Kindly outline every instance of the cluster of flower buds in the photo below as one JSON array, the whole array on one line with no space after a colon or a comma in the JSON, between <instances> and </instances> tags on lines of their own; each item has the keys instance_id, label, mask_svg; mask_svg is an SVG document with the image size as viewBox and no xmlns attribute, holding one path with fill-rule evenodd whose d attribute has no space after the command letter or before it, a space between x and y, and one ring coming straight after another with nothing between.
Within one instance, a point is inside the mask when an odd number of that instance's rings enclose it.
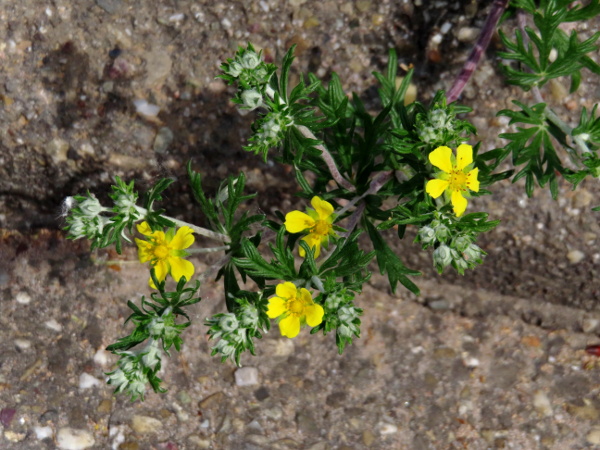
<instances>
[{"instance_id":1,"label":"cluster of flower buds","mask_svg":"<svg viewBox=\"0 0 600 450\"><path fill-rule=\"evenodd\" d=\"M326 332L336 329L336 343L341 354L345 346L352 343L353 337L360 337L360 326L361 322L359 318L362 314L363 310L353 305L354 294L344 289L328 295L324 305L325 314L323 322L323 327Z\"/></svg>"},{"instance_id":2,"label":"cluster of flower buds","mask_svg":"<svg viewBox=\"0 0 600 450\"><path fill-rule=\"evenodd\" d=\"M475 235L471 232L465 233L453 228L451 219L442 215L429 224L420 228L416 240L422 244L423 249L430 247L434 247L433 258L433 262L436 269L440 274L444 269L450 265L456 269L458 273L463 274L465 270L470 269L483 262L483 258L486 254L481 248L474 243Z\"/></svg>"},{"instance_id":3,"label":"cluster of flower buds","mask_svg":"<svg viewBox=\"0 0 600 450\"><path fill-rule=\"evenodd\" d=\"M212 348L212 355L218 354L223 362L229 358L239 366L241 354L248 349L254 355L254 337L261 338L261 326L263 328L265 319L261 317L261 312L258 307L244 299L236 299L239 306L234 312L217 314L212 317L206 319L205 325L209 327L208 333L211 340L218 340Z\"/></svg>"},{"instance_id":4,"label":"cluster of flower buds","mask_svg":"<svg viewBox=\"0 0 600 450\"><path fill-rule=\"evenodd\" d=\"M103 207L93 194L89 194L85 196L68 197L64 200L63 205L64 214L68 225L69 238L74 239L87 238L91 240L97 239L101 237L106 226L110 222L109 218L101 214L108 212L108 208Z\"/></svg>"},{"instance_id":5,"label":"cluster of flower buds","mask_svg":"<svg viewBox=\"0 0 600 450\"><path fill-rule=\"evenodd\" d=\"M115 371L108 373L108 384L115 386L115 393L125 392L132 396L132 400L139 398L143 399L146 389L147 384L153 382L156 378L156 373L160 370L161 364L162 346L158 340L151 339L143 349L136 351L126 351L117 353L120 358L118 362L118 367Z\"/></svg>"},{"instance_id":6,"label":"cluster of flower buds","mask_svg":"<svg viewBox=\"0 0 600 450\"><path fill-rule=\"evenodd\" d=\"M434 145L448 141L448 135L454 132L454 116L450 114L446 109L434 109L425 114L420 115L417 119L417 127L419 138L424 142L428 144Z\"/></svg>"}]
</instances>

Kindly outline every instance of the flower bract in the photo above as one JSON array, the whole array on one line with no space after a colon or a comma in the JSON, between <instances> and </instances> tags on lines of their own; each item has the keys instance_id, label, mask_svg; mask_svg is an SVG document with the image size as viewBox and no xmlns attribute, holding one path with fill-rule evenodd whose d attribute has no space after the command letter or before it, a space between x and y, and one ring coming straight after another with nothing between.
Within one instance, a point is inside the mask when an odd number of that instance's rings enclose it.
<instances>
[{"instance_id":1,"label":"flower bract","mask_svg":"<svg viewBox=\"0 0 600 450\"><path fill-rule=\"evenodd\" d=\"M155 275L158 281L163 281L169 273L178 282L184 275L188 281L194 275L194 267L192 263L184 259L189 253L184 250L192 245L194 241L193 231L190 227L184 226L178 229L175 234L175 229L171 228L166 232L160 231L152 231L147 222L143 222L137 225L138 232L147 237L147 240L135 239L138 247L138 255L140 263L150 262L150 264L155 270ZM150 279L149 284L153 289L157 289L152 279Z\"/></svg>"},{"instance_id":2,"label":"flower bract","mask_svg":"<svg viewBox=\"0 0 600 450\"><path fill-rule=\"evenodd\" d=\"M316 258L320 255L321 245L328 246L329 236L335 236L335 232L332 225L335 218L333 206L328 202L323 200L317 196L312 198L311 203L314 209L307 209L307 214L300 211L293 211L286 214L284 226L289 233L309 232L302 238L315 252L314 257ZM299 252L300 256L304 257L306 252L300 247Z\"/></svg>"},{"instance_id":3,"label":"flower bract","mask_svg":"<svg viewBox=\"0 0 600 450\"><path fill-rule=\"evenodd\" d=\"M307 289L303 288L298 289L292 282L284 282L276 286L276 296L270 298L267 313L268 317L272 319L280 317L279 326L282 335L287 337L292 338L298 335L302 324L305 323L312 327L319 325L323 320L324 310L322 306L314 302L310 293Z\"/></svg>"},{"instance_id":4,"label":"flower bract","mask_svg":"<svg viewBox=\"0 0 600 450\"><path fill-rule=\"evenodd\" d=\"M453 207L454 212L458 218L464 213L467 207L467 199L470 195L470 191L479 192L478 168L473 168L473 155L472 146L465 144L460 144L457 149L456 157L448 146L442 146L438 147L429 154L429 160L431 164L442 171L436 174L436 178L427 182L426 191L432 198L437 198L444 193L449 197Z\"/></svg>"}]
</instances>

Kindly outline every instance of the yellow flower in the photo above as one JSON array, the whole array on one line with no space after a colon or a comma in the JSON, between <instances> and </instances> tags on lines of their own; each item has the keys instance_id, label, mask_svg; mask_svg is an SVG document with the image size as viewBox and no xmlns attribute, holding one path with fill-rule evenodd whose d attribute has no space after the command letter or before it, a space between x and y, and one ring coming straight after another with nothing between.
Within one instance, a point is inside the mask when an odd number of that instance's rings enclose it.
<instances>
[{"instance_id":1,"label":"yellow flower","mask_svg":"<svg viewBox=\"0 0 600 450\"><path fill-rule=\"evenodd\" d=\"M190 227L184 226L178 229L176 234L173 228L169 229L166 234L162 231L152 231L147 222L143 222L137 225L138 232L145 236L147 236L148 240L135 239L138 249L138 255L140 263L150 262L150 265L155 268L155 275L158 281L163 281L169 273L178 282L184 275L189 281L194 273L194 267L192 263L182 258L190 254L183 249L187 248L194 243L193 231ZM150 277L149 284L153 289L157 289Z\"/></svg>"},{"instance_id":2,"label":"yellow flower","mask_svg":"<svg viewBox=\"0 0 600 450\"><path fill-rule=\"evenodd\" d=\"M276 286L276 296L270 298L267 313L268 317L272 319L280 317L279 326L281 334L290 338L297 336L300 330L301 325L305 323L312 327L319 325L322 321L324 313L322 306L314 302L310 293L307 289L303 288L298 289L292 282L284 282Z\"/></svg>"},{"instance_id":3,"label":"yellow flower","mask_svg":"<svg viewBox=\"0 0 600 450\"><path fill-rule=\"evenodd\" d=\"M335 218L333 206L328 202L321 199L316 196L312 198L311 203L314 209L307 209L307 214L300 211L292 211L286 215L284 224L288 233L296 233L308 231L308 235L302 238L310 247L315 249L314 257L317 258L320 254L320 249L322 245L327 246L330 235L336 236L332 225ZM306 253L302 247L299 247L299 256L304 257Z\"/></svg>"},{"instance_id":4,"label":"yellow flower","mask_svg":"<svg viewBox=\"0 0 600 450\"><path fill-rule=\"evenodd\" d=\"M457 149L457 156L455 157L451 149L446 146L441 146L437 148L429 154L429 159L432 165L442 170L436 174L436 179L428 181L426 188L426 192L434 198L438 198L442 193L446 192L446 196L449 196L456 216L459 217L464 213L467 207L467 201L466 197L470 197L469 191L479 192L478 168L473 168L473 164L472 146L465 144L460 144Z\"/></svg>"}]
</instances>

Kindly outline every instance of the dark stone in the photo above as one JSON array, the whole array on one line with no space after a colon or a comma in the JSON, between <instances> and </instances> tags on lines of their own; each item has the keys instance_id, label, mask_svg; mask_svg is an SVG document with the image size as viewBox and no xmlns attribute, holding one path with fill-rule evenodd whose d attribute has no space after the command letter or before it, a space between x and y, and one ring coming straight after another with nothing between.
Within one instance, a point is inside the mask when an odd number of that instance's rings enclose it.
<instances>
[{"instance_id":1,"label":"dark stone","mask_svg":"<svg viewBox=\"0 0 600 450\"><path fill-rule=\"evenodd\" d=\"M262 401L269 397L270 396L269 392L267 388L263 386L264 387L261 387L254 392L255 397L258 401Z\"/></svg>"}]
</instances>

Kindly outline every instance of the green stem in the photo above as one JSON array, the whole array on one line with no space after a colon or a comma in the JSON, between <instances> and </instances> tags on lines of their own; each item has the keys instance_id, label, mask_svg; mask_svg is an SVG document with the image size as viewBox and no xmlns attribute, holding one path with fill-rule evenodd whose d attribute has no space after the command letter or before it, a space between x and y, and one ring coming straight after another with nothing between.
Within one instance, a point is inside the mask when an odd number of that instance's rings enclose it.
<instances>
[{"instance_id":1,"label":"green stem","mask_svg":"<svg viewBox=\"0 0 600 450\"><path fill-rule=\"evenodd\" d=\"M163 217L175 223L178 227L187 226L193 230L196 234L210 238L216 240L222 241L226 241L229 239L226 235L212 231L178 219L163 215ZM146 209L135 205L136 210L144 217L148 212L147 208Z\"/></svg>"},{"instance_id":2,"label":"green stem","mask_svg":"<svg viewBox=\"0 0 600 450\"><path fill-rule=\"evenodd\" d=\"M207 248L190 248L186 249L187 252L191 254L202 253L212 253L220 251L228 250L230 248L227 244L222 246Z\"/></svg>"}]
</instances>

